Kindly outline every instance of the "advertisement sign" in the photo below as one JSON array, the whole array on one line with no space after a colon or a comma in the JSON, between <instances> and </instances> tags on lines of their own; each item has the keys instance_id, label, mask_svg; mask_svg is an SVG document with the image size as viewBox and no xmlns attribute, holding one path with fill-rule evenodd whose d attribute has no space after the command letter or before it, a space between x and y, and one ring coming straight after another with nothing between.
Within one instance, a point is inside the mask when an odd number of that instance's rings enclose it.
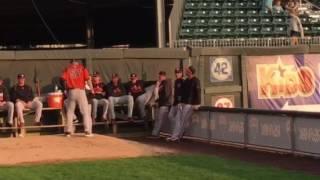
<instances>
[{"instance_id":1,"label":"advertisement sign","mask_svg":"<svg viewBox=\"0 0 320 180\"><path fill-rule=\"evenodd\" d=\"M290 110L320 112L320 96L319 92L320 62L320 54L300 54L298 55L265 56L247 56L247 73L250 107L260 109L283 110Z\"/></svg>"},{"instance_id":2,"label":"advertisement sign","mask_svg":"<svg viewBox=\"0 0 320 180\"><path fill-rule=\"evenodd\" d=\"M235 99L233 95L225 95L221 96L213 96L212 99L212 105L213 107L222 108L233 108L236 106L234 104L235 100Z\"/></svg>"}]
</instances>

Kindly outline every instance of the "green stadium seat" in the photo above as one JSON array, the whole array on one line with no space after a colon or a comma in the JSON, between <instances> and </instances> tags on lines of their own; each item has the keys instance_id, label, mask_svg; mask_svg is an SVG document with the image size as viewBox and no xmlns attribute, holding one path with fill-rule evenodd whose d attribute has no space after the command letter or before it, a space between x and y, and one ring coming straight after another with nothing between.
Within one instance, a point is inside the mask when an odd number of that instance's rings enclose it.
<instances>
[{"instance_id":1,"label":"green stadium seat","mask_svg":"<svg viewBox=\"0 0 320 180\"><path fill-rule=\"evenodd\" d=\"M287 18L285 17L274 17L273 20L273 24L277 25L278 24L282 24L282 25L287 23Z\"/></svg>"},{"instance_id":2,"label":"green stadium seat","mask_svg":"<svg viewBox=\"0 0 320 180\"><path fill-rule=\"evenodd\" d=\"M234 25L235 18L229 17L227 18L223 18L221 23L222 23L223 26L227 26Z\"/></svg>"},{"instance_id":3,"label":"green stadium seat","mask_svg":"<svg viewBox=\"0 0 320 180\"><path fill-rule=\"evenodd\" d=\"M201 2L203 3L199 3L198 8L198 9L202 10L206 10L211 9L210 6L210 4L206 2Z\"/></svg>"},{"instance_id":4,"label":"green stadium seat","mask_svg":"<svg viewBox=\"0 0 320 180\"><path fill-rule=\"evenodd\" d=\"M212 10L209 12L209 16L210 18L215 17L221 17L222 15L222 10L221 10L215 9L217 10Z\"/></svg>"},{"instance_id":5,"label":"green stadium seat","mask_svg":"<svg viewBox=\"0 0 320 180\"><path fill-rule=\"evenodd\" d=\"M210 20L209 18L208 24L210 27L215 26L220 26L222 21L222 18L211 18Z\"/></svg>"},{"instance_id":6,"label":"green stadium seat","mask_svg":"<svg viewBox=\"0 0 320 180\"><path fill-rule=\"evenodd\" d=\"M260 6L260 1L256 1L252 0L254 1L248 1L247 6L249 8L259 8Z\"/></svg>"},{"instance_id":7,"label":"green stadium seat","mask_svg":"<svg viewBox=\"0 0 320 180\"><path fill-rule=\"evenodd\" d=\"M241 10L236 10L234 13L234 14L236 17L243 16L243 17L247 16L246 12L247 13L245 9L239 9Z\"/></svg>"},{"instance_id":8,"label":"green stadium seat","mask_svg":"<svg viewBox=\"0 0 320 180\"><path fill-rule=\"evenodd\" d=\"M195 26L195 20L191 19L184 19L182 22L182 27L191 27Z\"/></svg>"},{"instance_id":9,"label":"green stadium seat","mask_svg":"<svg viewBox=\"0 0 320 180\"><path fill-rule=\"evenodd\" d=\"M226 9L228 10L224 10L222 13L222 14L224 17L229 16L234 16L235 15L235 11L230 9Z\"/></svg>"},{"instance_id":10,"label":"green stadium seat","mask_svg":"<svg viewBox=\"0 0 320 180\"><path fill-rule=\"evenodd\" d=\"M248 27L244 26L240 27L242 26L239 26L235 29L234 34L239 38L243 38L248 37Z\"/></svg>"},{"instance_id":11,"label":"green stadium seat","mask_svg":"<svg viewBox=\"0 0 320 180\"><path fill-rule=\"evenodd\" d=\"M249 37L260 37L261 36L260 32L261 30L261 26L252 26L248 28L248 33Z\"/></svg>"},{"instance_id":12,"label":"green stadium seat","mask_svg":"<svg viewBox=\"0 0 320 180\"><path fill-rule=\"evenodd\" d=\"M316 25L313 25L311 28L313 36L319 36L320 34L320 24Z\"/></svg>"},{"instance_id":13,"label":"green stadium seat","mask_svg":"<svg viewBox=\"0 0 320 180\"><path fill-rule=\"evenodd\" d=\"M259 15L265 17L263 16L272 17L272 12L268 10L261 10L259 13Z\"/></svg>"},{"instance_id":14,"label":"green stadium seat","mask_svg":"<svg viewBox=\"0 0 320 180\"><path fill-rule=\"evenodd\" d=\"M248 18L244 17L237 17L239 18L235 19L235 23L234 21L235 25L246 25L248 22Z\"/></svg>"},{"instance_id":15,"label":"green stadium seat","mask_svg":"<svg viewBox=\"0 0 320 180\"><path fill-rule=\"evenodd\" d=\"M280 16L280 17L284 16L288 16L288 13L285 11L273 11L273 16Z\"/></svg>"},{"instance_id":16,"label":"green stadium seat","mask_svg":"<svg viewBox=\"0 0 320 180\"><path fill-rule=\"evenodd\" d=\"M214 9L218 9L222 8L223 4L222 2L214 2L210 4L210 7Z\"/></svg>"},{"instance_id":17,"label":"green stadium seat","mask_svg":"<svg viewBox=\"0 0 320 180\"><path fill-rule=\"evenodd\" d=\"M227 38L234 37L235 33L235 27L231 27L230 25L230 27L226 27L222 28L221 33L223 37L223 38Z\"/></svg>"},{"instance_id":18,"label":"green stadium seat","mask_svg":"<svg viewBox=\"0 0 320 180\"><path fill-rule=\"evenodd\" d=\"M267 25L269 26L263 26L261 27L261 31L260 32L263 37L270 37L274 35L273 26L271 25Z\"/></svg>"},{"instance_id":19,"label":"green stadium seat","mask_svg":"<svg viewBox=\"0 0 320 180\"><path fill-rule=\"evenodd\" d=\"M303 27L304 31L304 35L307 36L312 36L313 34L313 32L311 26L305 26Z\"/></svg>"},{"instance_id":20,"label":"green stadium seat","mask_svg":"<svg viewBox=\"0 0 320 180\"><path fill-rule=\"evenodd\" d=\"M235 6L236 7L239 9L246 9L247 7L247 1L243 1L241 2L237 2Z\"/></svg>"},{"instance_id":21,"label":"green stadium seat","mask_svg":"<svg viewBox=\"0 0 320 180\"><path fill-rule=\"evenodd\" d=\"M308 16L301 16L299 17L302 24L305 25L311 24L310 19Z\"/></svg>"},{"instance_id":22,"label":"green stadium seat","mask_svg":"<svg viewBox=\"0 0 320 180\"><path fill-rule=\"evenodd\" d=\"M229 2L231 1L227 2L229 1L225 2L224 1L222 8L227 9L236 8L236 5L235 7L236 3L234 2Z\"/></svg>"},{"instance_id":23,"label":"green stadium seat","mask_svg":"<svg viewBox=\"0 0 320 180\"><path fill-rule=\"evenodd\" d=\"M260 15L259 14L258 10L254 9L249 9L251 10L247 10L247 16L251 17L256 16Z\"/></svg>"},{"instance_id":24,"label":"green stadium seat","mask_svg":"<svg viewBox=\"0 0 320 180\"><path fill-rule=\"evenodd\" d=\"M260 24L264 25L267 24L269 25L272 24L273 18L271 17L261 17L260 20Z\"/></svg>"},{"instance_id":25,"label":"green stadium seat","mask_svg":"<svg viewBox=\"0 0 320 180\"><path fill-rule=\"evenodd\" d=\"M274 26L274 36L275 34L278 38L279 36L282 37L286 37L288 36L288 32L287 27L286 25L277 25L279 26Z\"/></svg>"},{"instance_id":26,"label":"green stadium seat","mask_svg":"<svg viewBox=\"0 0 320 180\"><path fill-rule=\"evenodd\" d=\"M198 4L193 2L187 2L185 5L185 10L197 10L198 8Z\"/></svg>"},{"instance_id":27,"label":"green stadium seat","mask_svg":"<svg viewBox=\"0 0 320 180\"><path fill-rule=\"evenodd\" d=\"M195 26L200 27L206 27L208 24L208 20L206 19L197 19L195 23Z\"/></svg>"},{"instance_id":28,"label":"green stadium seat","mask_svg":"<svg viewBox=\"0 0 320 180\"><path fill-rule=\"evenodd\" d=\"M184 28L186 29L181 29L180 34L180 38L182 39L186 39L191 38L193 34L193 30L190 28Z\"/></svg>"},{"instance_id":29,"label":"green stadium seat","mask_svg":"<svg viewBox=\"0 0 320 180\"><path fill-rule=\"evenodd\" d=\"M205 38L207 35L207 30L204 28L196 28L195 30L194 28L193 36L197 38Z\"/></svg>"},{"instance_id":30,"label":"green stadium seat","mask_svg":"<svg viewBox=\"0 0 320 180\"><path fill-rule=\"evenodd\" d=\"M209 28L207 32L207 34L209 37L210 38L216 38L221 36L221 28L219 27L212 27L214 28Z\"/></svg>"},{"instance_id":31,"label":"green stadium seat","mask_svg":"<svg viewBox=\"0 0 320 180\"><path fill-rule=\"evenodd\" d=\"M251 17L249 18L248 19L248 24L251 25L256 25L261 22L260 21L259 17Z\"/></svg>"},{"instance_id":32,"label":"green stadium seat","mask_svg":"<svg viewBox=\"0 0 320 180\"><path fill-rule=\"evenodd\" d=\"M205 10L201 10L197 12L196 17L198 18L205 17L209 17L209 12Z\"/></svg>"},{"instance_id":33,"label":"green stadium seat","mask_svg":"<svg viewBox=\"0 0 320 180\"><path fill-rule=\"evenodd\" d=\"M192 18L196 16L196 12L195 14L196 11L190 10L188 10L184 12L183 17L188 18Z\"/></svg>"}]
</instances>

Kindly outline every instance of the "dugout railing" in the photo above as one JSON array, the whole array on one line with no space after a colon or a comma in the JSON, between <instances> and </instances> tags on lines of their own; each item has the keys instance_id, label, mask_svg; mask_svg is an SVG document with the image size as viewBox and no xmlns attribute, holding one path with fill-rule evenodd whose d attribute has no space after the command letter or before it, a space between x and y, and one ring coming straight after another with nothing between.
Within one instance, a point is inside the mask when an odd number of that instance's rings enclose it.
<instances>
[{"instance_id":1,"label":"dugout railing","mask_svg":"<svg viewBox=\"0 0 320 180\"><path fill-rule=\"evenodd\" d=\"M194 139L214 143L241 147L250 149L254 149L299 155L304 155L316 157L320 157L320 120L319 122L320 113L289 111L278 111L236 108L229 109L227 108L223 108L201 107L193 116L192 121L188 123L184 138ZM163 132L167 134L171 132L173 123L169 121L168 122Z\"/></svg>"}]
</instances>

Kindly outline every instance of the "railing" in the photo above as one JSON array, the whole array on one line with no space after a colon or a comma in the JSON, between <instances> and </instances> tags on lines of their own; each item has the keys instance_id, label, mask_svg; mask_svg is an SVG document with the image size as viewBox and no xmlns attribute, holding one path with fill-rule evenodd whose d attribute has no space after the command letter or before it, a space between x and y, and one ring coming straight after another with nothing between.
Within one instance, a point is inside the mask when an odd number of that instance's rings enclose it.
<instances>
[{"instance_id":1,"label":"railing","mask_svg":"<svg viewBox=\"0 0 320 180\"><path fill-rule=\"evenodd\" d=\"M286 47L300 45L313 45L320 44L320 37L312 37L298 38L295 40L289 37L284 37L280 38L251 38L229 39L201 39L189 40L185 39L174 41L174 46L172 46L176 48L187 47L197 48L210 47Z\"/></svg>"},{"instance_id":2,"label":"railing","mask_svg":"<svg viewBox=\"0 0 320 180\"><path fill-rule=\"evenodd\" d=\"M173 41L177 39L177 36L181 20L184 8L185 2L185 0L174 0L173 8L172 9L169 19L169 41L170 47L173 47Z\"/></svg>"},{"instance_id":3,"label":"railing","mask_svg":"<svg viewBox=\"0 0 320 180\"><path fill-rule=\"evenodd\" d=\"M187 128L183 138L198 140L220 144L244 147L245 148L277 152L311 156L316 157L320 157L320 128L319 113L302 112L292 111L276 111L266 110L244 109L237 108L229 109L206 107L201 107L200 110L194 113L192 120L186 127ZM167 121L163 130L164 134L169 134L172 132L173 122Z\"/></svg>"}]
</instances>

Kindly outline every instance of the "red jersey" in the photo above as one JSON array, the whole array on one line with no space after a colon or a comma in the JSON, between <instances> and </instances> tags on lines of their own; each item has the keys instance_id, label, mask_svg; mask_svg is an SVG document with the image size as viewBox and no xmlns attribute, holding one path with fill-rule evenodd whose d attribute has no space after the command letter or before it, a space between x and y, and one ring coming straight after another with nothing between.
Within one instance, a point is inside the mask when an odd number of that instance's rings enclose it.
<instances>
[{"instance_id":1,"label":"red jersey","mask_svg":"<svg viewBox=\"0 0 320 180\"><path fill-rule=\"evenodd\" d=\"M69 65L64 71L62 75L62 80L63 78L66 82L67 88L70 89L85 89L85 82L89 80L89 73L87 69L82 65Z\"/></svg>"}]
</instances>

